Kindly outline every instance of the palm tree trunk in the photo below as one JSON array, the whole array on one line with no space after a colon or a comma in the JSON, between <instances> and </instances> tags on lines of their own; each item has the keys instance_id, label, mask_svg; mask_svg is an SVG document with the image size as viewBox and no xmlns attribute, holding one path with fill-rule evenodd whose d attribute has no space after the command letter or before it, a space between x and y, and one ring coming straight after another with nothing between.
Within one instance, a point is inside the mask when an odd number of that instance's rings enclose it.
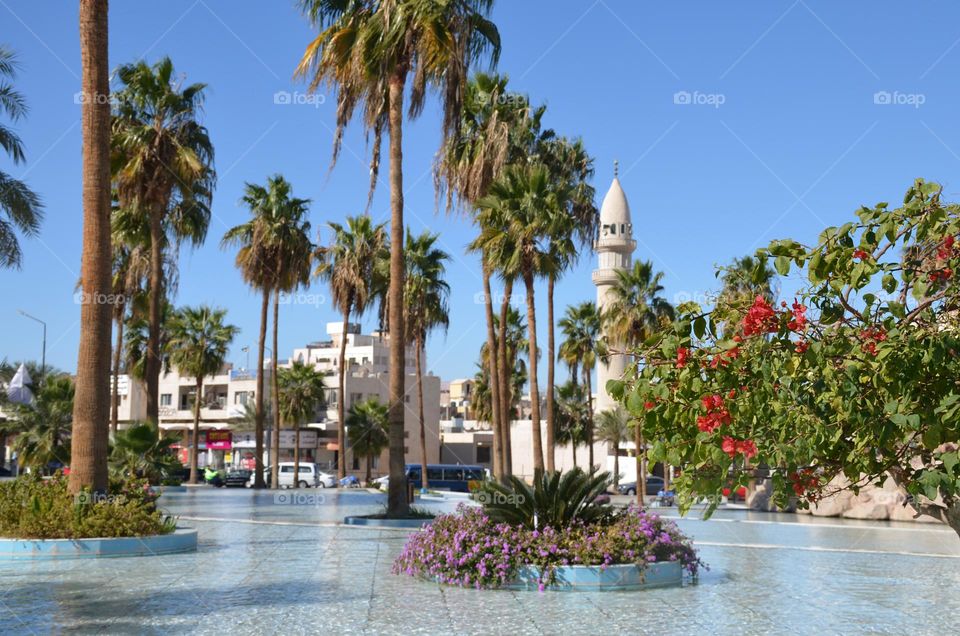
<instances>
[{"instance_id":1,"label":"palm tree trunk","mask_svg":"<svg viewBox=\"0 0 960 636\"><path fill-rule=\"evenodd\" d=\"M423 343L422 334L418 333L416 340L416 359L415 363L416 369L418 392L418 409L421 462L422 480L421 486L422 490L428 489L427 472L426 437L425 428L424 403L422 381L421 354L423 347Z\"/></svg>"},{"instance_id":2,"label":"palm tree trunk","mask_svg":"<svg viewBox=\"0 0 960 636\"><path fill-rule=\"evenodd\" d=\"M578 466L577 459L577 451L576 449L577 445L575 439L571 439L571 445L573 460L573 466L575 470Z\"/></svg>"},{"instance_id":3,"label":"palm tree trunk","mask_svg":"<svg viewBox=\"0 0 960 636\"><path fill-rule=\"evenodd\" d=\"M644 441L640 423L638 420L635 424L636 465L637 473L636 490L637 504L641 509L645 506L646 486L645 479L646 473L646 469L644 460L645 456L643 450Z\"/></svg>"},{"instance_id":4,"label":"palm tree trunk","mask_svg":"<svg viewBox=\"0 0 960 636\"><path fill-rule=\"evenodd\" d=\"M294 423L295 429L294 467L294 481L293 488L299 488L299 474L300 452L300 423L299 420Z\"/></svg>"},{"instance_id":5,"label":"palm tree trunk","mask_svg":"<svg viewBox=\"0 0 960 636\"><path fill-rule=\"evenodd\" d=\"M339 373L338 380L339 384L338 415L338 451L337 468L338 480L345 478L346 474L345 462L346 458L346 437L345 428L346 406L345 383L346 367L345 356L347 341L347 331L349 327L349 309L352 305L352 292L347 299L347 309L343 314L343 323L342 336L339 357Z\"/></svg>"},{"instance_id":6,"label":"palm tree trunk","mask_svg":"<svg viewBox=\"0 0 960 636\"><path fill-rule=\"evenodd\" d=\"M595 464L594 451L594 413L592 395L592 377L591 369L586 365L583 366L584 374L585 387L587 394L588 407L587 424L587 433L589 449L589 472L593 472Z\"/></svg>"},{"instance_id":7,"label":"palm tree trunk","mask_svg":"<svg viewBox=\"0 0 960 636\"><path fill-rule=\"evenodd\" d=\"M503 471L505 475L512 475L512 446L511 413L513 400L511 380L514 372L514 361L508 360L507 349L507 340L509 336L509 331L507 323L509 306L511 301L513 281L509 279L504 282L503 298L500 309L500 331L498 335L497 352L496 356L499 368L498 377L500 386L499 393L500 405L499 403L501 426L503 433Z\"/></svg>"},{"instance_id":8,"label":"palm tree trunk","mask_svg":"<svg viewBox=\"0 0 960 636\"><path fill-rule=\"evenodd\" d=\"M190 473L189 484L197 484L198 478L199 427L202 398L202 390L203 378L198 376L196 380L196 391L194 403L194 416L192 432L192 442L190 456Z\"/></svg>"},{"instance_id":9,"label":"palm tree trunk","mask_svg":"<svg viewBox=\"0 0 960 636\"><path fill-rule=\"evenodd\" d=\"M548 278L548 287L547 291L548 297L547 312L548 330L546 412L547 425L546 432L546 463L548 472L553 472L555 467L554 395L555 371L554 314L554 293L555 279L551 274ZM592 461L592 449L591 451L591 463Z\"/></svg>"},{"instance_id":10,"label":"palm tree trunk","mask_svg":"<svg viewBox=\"0 0 960 636\"><path fill-rule=\"evenodd\" d=\"M614 466L613 485L613 492L616 493L620 491L618 491L619 479L619 440L615 444Z\"/></svg>"},{"instance_id":11,"label":"palm tree trunk","mask_svg":"<svg viewBox=\"0 0 960 636\"><path fill-rule=\"evenodd\" d=\"M365 464L366 464L365 473L365 486L370 484L372 476L372 455L367 454Z\"/></svg>"},{"instance_id":12,"label":"palm tree trunk","mask_svg":"<svg viewBox=\"0 0 960 636\"><path fill-rule=\"evenodd\" d=\"M491 403L491 413L493 436L493 472L495 479L502 481L504 476L504 432L501 422L500 394L497 341L494 319L490 280L490 269L483 258L483 284L485 299L485 309L487 324L487 361Z\"/></svg>"},{"instance_id":13,"label":"palm tree trunk","mask_svg":"<svg viewBox=\"0 0 960 636\"><path fill-rule=\"evenodd\" d=\"M265 488L263 458L264 432L264 389L263 370L270 292L269 288L263 288L262 295L260 326L258 344L257 371L255 403L255 469L254 488ZM273 487L277 487L277 482L273 482Z\"/></svg>"},{"instance_id":14,"label":"palm tree trunk","mask_svg":"<svg viewBox=\"0 0 960 636\"><path fill-rule=\"evenodd\" d=\"M271 401L273 418L271 452L271 480L273 484L279 484L280 438L280 408L278 384L278 328L279 306L279 289L274 290L273 312L271 376Z\"/></svg>"},{"instance_id":15,"label":"palm tree trunk","mask_svg":"<svg viewBox=\"0 0 960 636\"><path fill-rule=\"evenodd\" d=\"M111 434L115 437L118 430L119 392L119 380L123 342L124 320L124 311L121 309L117 319L117 336L116 345L113 354L113 387L111 409Z\"/></svg>"},{"instance_id":16,"label":"palm tree trunk","mask_svg":"<svg viewBox=\"0 0 960 636\"><path fill-rule=\"evenodd\" d=\"M111 235L110 122L108 40L108 0L80 0L79 16L83 92L88 98L84 100L81 113L83 172L82 197L84 212L82 241L81 284L85 299L95 299L111 293ZM75 493L87 485L97 492L104 492L108 485L107 464L109 400L109 385L102 380L110 374L111 310L107 303L87 302L81 305L81 326L72 424L70 490Z\"/></svg>"},{"instance_id":17,"label":"palm tree trunk","mask_svg":"<svg viewBox=\"0 0 960 636\"><path fill-rule=\"evenodd\" d=\"M146 417L154 426L159 426L159 377L161 370L160 347L161 310L164 297L163 276L163 244L162 211L151 209L149 223L150 239L150 263L148 309L148 337L145 355Z\"/></svg>"},{"instance_id":18,"label":"palm tree trunk","mask_svg":"<svg viewBox=\"0 0 960 636\"><path fill-rule=\"evenodd\" d=\"M535 473L544 472L544 462L541 431L540 402L537 367L537 342L534 279L532 271L526 271L523 276L526 289L529 350L529 377L531 412L531 424L533 463Z\"/></svg>"},{"instance_id":19,"label":"palm tree trunk","mask_svg":"<svg viewBox=\"0 0 960 636\"><path fill-rule=\"evenodd\" d=\"M402 133L404 76L402 72L397 72L389 80L389 130L391 221L389 303L389 464L390 474L387 515L403 516L409 513L406 489L404 446L404 403L405 383L404 308L403 304L404 286L404 238L402 156Z\"/></svg>"}]
</instances>

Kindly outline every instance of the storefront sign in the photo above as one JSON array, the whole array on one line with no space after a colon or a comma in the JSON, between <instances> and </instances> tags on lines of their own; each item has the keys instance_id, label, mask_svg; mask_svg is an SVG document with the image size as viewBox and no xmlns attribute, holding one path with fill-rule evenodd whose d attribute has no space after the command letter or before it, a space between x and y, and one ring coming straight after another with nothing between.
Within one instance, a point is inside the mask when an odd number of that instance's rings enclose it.
<instances>
[{"instance_id":1,"label":"storefront sign","mask_svg":"<svg viewBox=\"0 0 960 636\"><path fill-rule=\"evenodd\" d=\"M253 432L239 432L233 434L232 444L233 448L255 448L255 436ZM310 429L301 429L300 434L300 449L317 448L317 434L316 430ZM280 429L280 449L287 448L292 449L295 445L295 431L287 429ZM264 433L264 448L269 448L272 442L272 433L268 428Z\"/></svg>"},{"instance_id":2,"label":"storefront sign","mask_svg":"<svg viewBox=\"0 0 960 636\"><path fill-rule=\"evenodd\" d=\"M231 431L213 430L207 430L205 434L206 449L213 450L230 450L232 447L232 435Z\"/></svg>"}]
</instances>

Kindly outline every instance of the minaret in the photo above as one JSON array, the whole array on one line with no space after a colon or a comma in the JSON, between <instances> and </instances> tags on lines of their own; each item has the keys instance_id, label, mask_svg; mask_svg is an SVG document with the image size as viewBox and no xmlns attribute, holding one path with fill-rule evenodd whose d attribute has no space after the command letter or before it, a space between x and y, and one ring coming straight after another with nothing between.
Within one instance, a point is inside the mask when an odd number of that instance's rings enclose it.
<instances>
[{"instance_id":1,"label":"minaret","mask_svg":"<svg viewBox=\"0 0 960 636\"><path fill-rule=\"evenodd\" d=\"M597 289L597 306L600 311L604 311L611 300L611 291L616 279L616 271L632 268L632 255L637 245L632 236L632 226L629 205L618 177L618 162L614 162L614 179L602 203L600 214L600 225L595 247L598 257L598 267L593 271L592 279ZM614 407L616 403L606 392L606 384L608 380L622 378L627 364L626 355L610 355L607 364L598 359L598 373L596 411L600 412ZM624 345L607 341L611 349L622 350Z\"/></svg>"}]
</instances>

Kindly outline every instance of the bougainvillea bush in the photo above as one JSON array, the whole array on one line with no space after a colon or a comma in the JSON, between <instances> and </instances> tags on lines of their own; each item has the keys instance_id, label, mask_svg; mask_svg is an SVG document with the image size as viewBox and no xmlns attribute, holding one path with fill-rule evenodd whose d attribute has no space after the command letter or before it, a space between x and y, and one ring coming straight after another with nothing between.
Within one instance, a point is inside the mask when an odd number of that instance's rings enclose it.
<instances>
[{"instance_id":1,"label":"bougainvillea bush","mask_svg":"<svg viewBox=\"0 0 960 636\"><path fill-rule=\"evenodd\" d=\"M933 515L960 533L960 308L956 273L960 267L960 218L957 206L942 203L939 185L918 180L895 210L885 203L859 209L856 221L825 229L814 246L790 240L775 241L757 253L762 268L772 261L780 275L796 272L808 281L796 298L775 305L766 297L722 298L708 311L691 302L681 306L673 327L649 339L636 353L637 365L629 380L607 385L641 423L647 439L652 441L651 459L681 467L682 473L675 483L682 508L688 508L697 497L717 494L732 481L745 487L759 465L771 469L776 503L784 507L793 498L803 507L834 491L842 474L852 490L892 478L910 494L906 501L919 514Z\"/></svg>"},{"instance_id":2,"label":"bougainvillea bush","mask_svg":"<svg viewBox=\"0 0 960 636\"><path fill-rule=\"evenodd\" d=\"M481 588L496 588L512 580L522 566L538 566L543 573L541 589L553 581L553 568L567 565L588 565L604 567L614 564L646 564L657 561L678 561L694 576L702 565L690 542L673 523L634 508L622 511L603 524L589 523L576 519L563 528L544 527L533 529L517 524L494 522L482 508L461 504L456 513L438 516L432 524L411 537L393 566L394 572L454 585Z\"/></svg>"}]
</instances>

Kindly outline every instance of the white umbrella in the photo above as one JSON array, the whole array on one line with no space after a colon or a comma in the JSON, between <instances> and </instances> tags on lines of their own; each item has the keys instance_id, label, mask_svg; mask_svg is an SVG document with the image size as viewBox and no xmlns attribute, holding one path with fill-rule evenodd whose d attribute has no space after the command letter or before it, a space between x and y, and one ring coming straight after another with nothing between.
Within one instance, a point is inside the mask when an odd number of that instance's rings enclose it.
<instances>
[{"instance_id":1,"label":"white umbrella","mask_svg":"<svg viewBox=\"0 0 960 636\"><path fill-rule=\"evenodd\" d=\"M16 373L10 382L7 388L7 394L9 399L12 403L25 404L29 404L33 399L33 395L29 387L32 381L24 365L22 362Z\"/></svg>"}]
</instances>

